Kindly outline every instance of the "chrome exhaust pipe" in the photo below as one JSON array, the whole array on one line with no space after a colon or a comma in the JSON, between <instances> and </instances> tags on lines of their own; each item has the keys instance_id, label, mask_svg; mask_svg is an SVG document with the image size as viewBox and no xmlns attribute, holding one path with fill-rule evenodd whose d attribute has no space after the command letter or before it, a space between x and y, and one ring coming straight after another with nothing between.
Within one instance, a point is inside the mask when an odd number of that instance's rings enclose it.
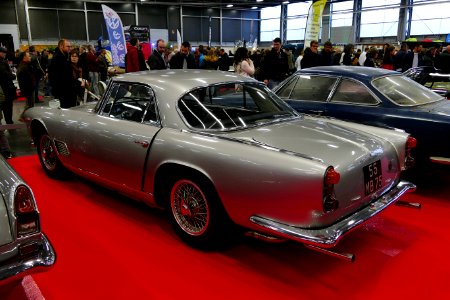
<instances>
[{"instance_id":1,"label":"chrome exhaust pipe","mask_svg":"<svg viewBox=\"0 0 450 300\"><path fill-rule=\"evenodd\" d=\"M286 241L286 239L283 239L271 236L256 232L250 231L246 232L245 231L245 236L251 237L256 239L271 243L281 243Z\"/></svg>"},{"instance_id":2,"label":"chrome exhaust pipe","mask_svg":"<svg viewBox=\"0 0 450 300\"><path fill-rule=\"evenodd\" d=\"M334 257L353 263L355 260L355 255L350 253L341 253L327 249L307 244L304 244L305 247L331 256Z\"/></svg>"},{"instance_id":3,"label":"chrome exhaust pipe","mask_svg":"<svg viewBox=\"0 0 450 300\"><path fill-rule=\"evenodd\" d=\"M406 201L399 200L395 202L397 205L411 208L420 209L421 209L421 204L419 203L410 202Z\"/></svg>"}]
</instances>

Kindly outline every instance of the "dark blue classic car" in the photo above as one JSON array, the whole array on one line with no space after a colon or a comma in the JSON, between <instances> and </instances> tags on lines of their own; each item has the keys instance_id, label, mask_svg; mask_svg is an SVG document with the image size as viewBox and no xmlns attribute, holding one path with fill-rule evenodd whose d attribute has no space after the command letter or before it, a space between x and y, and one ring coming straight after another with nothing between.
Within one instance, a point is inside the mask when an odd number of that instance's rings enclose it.
<instances>
[{"instance_id":1,"label":"dark blue classic car","mask_svg":"<svg viewBox=\"0 0 450 300\"><path fill-rule=\"evenodd\" d=\"M276 94L301 113L313 114L337 118L370 125L403 129L417 139L417 149L416 156L418 164L423 165L429 162L444 164L450 164L450 103L447 99L397 72L376 68L349 66L332 66L309 68L298 71L275 88Z\"/></svg>"}]
</instances>

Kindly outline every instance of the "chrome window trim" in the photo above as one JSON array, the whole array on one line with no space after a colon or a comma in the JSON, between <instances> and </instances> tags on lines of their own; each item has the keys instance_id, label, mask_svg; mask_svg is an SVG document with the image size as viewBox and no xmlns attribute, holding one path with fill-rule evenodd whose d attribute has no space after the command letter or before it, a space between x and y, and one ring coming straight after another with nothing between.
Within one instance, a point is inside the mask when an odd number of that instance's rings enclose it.
<instances>
[{"instance_id":1,"label":"chrome window trim","mask_svg":"<svg viewBox=\"0 0 450 300\"><path fill-rule=\"evenodd\" d=\"M139 82L123 81L117 81L111 80L104 94L100 100L101 104L95 109L97 115L111 119L110 115L103 112L106 105L105 98L109 98L113 89L114 85L127 84L136 84L144 86L148 88L151 92L154 99L155 111L157 119L156 121L144 121L146 115L148 111L149 107L147 107L142 118L140 122L137 122L129 120L121 119L122 121L126 121L140 124L144 124L161 127L161 120L158 100L154 91L150 85L143 83ZM113 104L116 101L114 100Z\"/></svg>"},{"instance_id":2,"label":"chrome window trim","mask_svg":"<svg viewBox=\"0 0 450 300\"><path fill-rule=\"evenodd\" d=\"M341 104L348 105L361 106L372 107L379 106L382 102L378 96L368 87L361 81L356 79L342 76L341 75L338 81L338 84L336 84L333 90L330 94L330 96L327 102L331 104ZM344 80L346 80L354 82L363 86L376 101L377 102L372 104L368 103L359 103L351 102L339 101L333 102L331 101L340 85Z\"/></svg>"}]
</instances>

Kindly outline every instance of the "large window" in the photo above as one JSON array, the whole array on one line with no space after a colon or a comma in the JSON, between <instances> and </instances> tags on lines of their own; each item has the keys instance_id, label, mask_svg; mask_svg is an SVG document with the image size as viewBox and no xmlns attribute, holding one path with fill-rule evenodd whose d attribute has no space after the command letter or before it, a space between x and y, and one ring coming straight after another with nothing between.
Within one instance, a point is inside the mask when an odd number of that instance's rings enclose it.
<instances>
[{"instance_id":1,"label":"large window","mask_svg":"<svg viewBox=\"0 0 450 300\"><path fill-rule=\"evenodd\" d=\"M342 2L332 3L332 27L337 27L352 26L353 14L353 1L346 1Z\"/></svg>"},{"instance_id":2,"label":"large window","mask_svg":"<svg viewBox=\"0 0 450 300\"><path fill-rule=\"evenodd\" d=\"M287 41L298 40L304 40L305 31L309 8L312 2L313 1L306 1L308 2L289 4L287 7Z\"/></svg>"},{"instance_id":3,"label":"large window","mask_svg":"<svg viewBox=\"0 0 450 300\"><path fill-rule=\"evenodd\" d=\"M414 3L411 22L411 35L427 35L446 34L450 33L450 17L449 13L450 9L450 3L446 0L438 0L430 2L432 1L416 0Z\"/></svg>"},{"instance_id":4,"label":"large window","mask_svg":"<svg viewBox=\"0 0 450 300\"><path fill-rule=\"evenodd\" d=\"M273 7L269 7L261 9L261 23L260 42L268 41L272 41L275 37L280 37L280 24L281 6L277 6ZM273 17L276 16L276 18Z\"/></svg>"},{"instance_id":5,"label":"large window","mask_svg":"<svg viewBox=\"0 0 450 300\"><path fill-rule=\"evenodd\" d=\"M369 0L362 0L361 25L360 37L374 37L397 36L397 32L399 16L399 9L400 0L381 0L377 1Z\"/></svg>"}]
</instances>

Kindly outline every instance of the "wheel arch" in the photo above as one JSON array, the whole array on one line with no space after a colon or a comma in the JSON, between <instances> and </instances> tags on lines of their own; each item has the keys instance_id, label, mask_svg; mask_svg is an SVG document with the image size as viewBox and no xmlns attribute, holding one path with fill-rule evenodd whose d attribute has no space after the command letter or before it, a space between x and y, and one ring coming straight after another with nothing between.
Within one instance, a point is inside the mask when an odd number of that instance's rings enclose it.
<instances>
[{"instance_id":1,"label":"wheel arch","mask_svg":"<svg viewBox=\"0 0 450 300\"><path fill-rule=\"evenodd\" d=\"M163 164L164 165L159 166L155 174L154 185L154 191L155 201L157 205L161 207L165 207L169 190L173 181L170 179L175 176L179 177L184 175L189 178L199 179L208 184L212 192L218 197L217 191L211 179L203 172L199 170L192 167L172 162L168 162Z\"/></svg>"},{"instance_id":2,"label":"wheel arch","mask_svg":"<svg viewBox=\"0 0 450 300\"><path fill-rule=\"evenodd\" d=\"M35 145L37 145L38 139L43 133L48 133L48 131L46 127L42 121L40 120L34 119L31 121L30 130L31 137Z\"/></svg>"}]
</instances>

